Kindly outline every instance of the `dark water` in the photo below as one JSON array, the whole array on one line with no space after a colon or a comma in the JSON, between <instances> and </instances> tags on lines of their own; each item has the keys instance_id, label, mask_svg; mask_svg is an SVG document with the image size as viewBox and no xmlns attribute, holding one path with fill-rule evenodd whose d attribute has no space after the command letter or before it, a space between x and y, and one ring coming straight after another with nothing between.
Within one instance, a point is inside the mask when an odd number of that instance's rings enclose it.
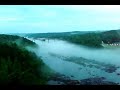
<instances>
[{"instance_id":1,"label":"dark water","mask_svg":"<svg viewBox=\"0 0 120 90\"><path fill-rule=\"evenodd\" d=\"M120 67L119 69L120 63L120 57L119 52L120 54L120 48L114 48L108 49L110 48L98 49L86 48L86 47L69 43L65 41L55 40L44 41L36 40L35 42L39 45L39 49L35 50L36 54L41 57L48 66L57 72L61 74L63 74L69 77L74 80L80 80L89 78L100 77L104 77L106 81L110 81L118 83L120 83L120 77L119 72L120 74Z\"/></svg>"}]
</instances>

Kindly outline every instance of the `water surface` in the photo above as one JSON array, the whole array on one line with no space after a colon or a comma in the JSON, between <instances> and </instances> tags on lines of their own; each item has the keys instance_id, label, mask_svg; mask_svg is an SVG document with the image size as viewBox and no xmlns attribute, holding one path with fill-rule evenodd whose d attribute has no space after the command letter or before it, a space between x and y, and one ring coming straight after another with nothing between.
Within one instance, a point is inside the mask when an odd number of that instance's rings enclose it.
<instances>
[{"instance_id":1,"label":"water surface","mask_svg":"<svg viewBox=\"0 0 120 90\"><path fill-rule=\"evenodd\" d=\"M120 73L120 68L119 70L120 62L120 57L119 52L120 54L120 48L114 48L108 49L110 48L96 49L90 48L80 45L76 45L65 41L57 40L53 40L45 41L35 40L35 41L39 46L39 48L35 51L37 55L41 56L41 59L42 57L44 63L45 63L51 68L57 72L58 72L65 75L70 77L71 79L80 80L88 78L97 77L103 77L107 78L105 80L114 82L119 83L120 83L120 76L116 74L119 73ZM112 66L116 66L117 68L113 72L109 72L105 71L107 67L111 67L112 69ZM81 62L82 59L80 59L81 57L84 59L87 66L84 65L80 63L79 64L74 62L76 60L78 60L78 62ZM89 65L94 66L92 67L88 67ZM99 68L97 67L98 65L99 67ZM77 58L79 59L76 59ZM71 59L73 60L70 60Z\"/></svg>"}]
</instances>

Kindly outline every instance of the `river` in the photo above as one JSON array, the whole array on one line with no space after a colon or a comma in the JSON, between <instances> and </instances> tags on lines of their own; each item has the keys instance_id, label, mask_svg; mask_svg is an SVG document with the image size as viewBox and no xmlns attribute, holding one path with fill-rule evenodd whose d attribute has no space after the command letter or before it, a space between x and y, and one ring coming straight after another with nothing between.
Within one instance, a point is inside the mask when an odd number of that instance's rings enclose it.
<instances>
[{"instance_id":1,"label":"river","mask_svg":"<svg viewBox=\"0 0 120 90\"><path fill-rule=\"evenodd\" d=\"M90 48L80 45L73 44L66 41L58 40L53 40L45 41L35 40L35 41L39 46L39 47L36 51L35 49L36 54L42 58L44 63L48 65L50 68L59 73L69 77L70 78L74 80L80 80L89 78L100 77L104 77L106 81L112 81L110 82L120 83L120 57L119 52L120 54L120 48L108 49L110 48L96 49Z\"/></svg>"}]
</instances>

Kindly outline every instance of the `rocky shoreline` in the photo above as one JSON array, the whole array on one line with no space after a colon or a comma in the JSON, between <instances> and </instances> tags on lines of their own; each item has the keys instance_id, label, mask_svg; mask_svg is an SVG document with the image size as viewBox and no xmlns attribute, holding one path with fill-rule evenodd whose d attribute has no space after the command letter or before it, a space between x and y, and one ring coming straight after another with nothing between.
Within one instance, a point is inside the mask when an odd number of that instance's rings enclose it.
<instances>
[{"instance_id":1,"label":"rocky shoreline","mask_svg":"<svg viewBox=\"0 0 120 90\"><path fill-rule=\"evenodd\" d=\"M89 78L81 80L71 80L70 77L68 77L64 75L58 73L54 74L51 78L50 76L50 79L47 84L48 85L118 85L118 83L111 82L109 81L105 81L105 78L103 77L99 77Z\"/></svg>"},{"instance_id":2,"label":"rocky shoreline","mask_svg":"<svg viewBox=\"0 0 120 90\"><path fill-rule=\"evenodd\" d=\"M119 83L111 82L112 81L107 81L106 78L101 76L100 78L100 76L92 75L91 74L88 69L87 73L91 75L90 77L80 80L72 80L71 78L61 74L57 73L56 73L52 76L48 82L48 85L119 85ZM114 73L114 72L118 75L120 75L119 70L117 74L116 71L117 70L119 69L119 67L111 64L107 64L93 60L88 60L84 58L80 57L68 57L57 55L58 54L48 53L52 56L57 57L62 59L63 60L78 64L79 65L86 68L86 67L90 68L94 68L99 69L106 72L107 73ZM78 69L82 69L81 67ZM75 76L70 76L73 77Z\"/></svg>"},{"instance_id":3,"label":"rocky shoreline","mask_svg":"<svg viewBox=\"0 0 120 90\"><path fill-rule=\"evenodd\" d=\"M93 60L89 60L82 57L69 57L61 56L56 54L50 53L51 56L57 57L62 59L63 60L67 61L81 65L81 66L93 68L93 67L99 69L100 69L106 72L111 73L115 72L119 67L120 69L120 67L110 64L107 64Z\"/></svg>"}]
</instances>

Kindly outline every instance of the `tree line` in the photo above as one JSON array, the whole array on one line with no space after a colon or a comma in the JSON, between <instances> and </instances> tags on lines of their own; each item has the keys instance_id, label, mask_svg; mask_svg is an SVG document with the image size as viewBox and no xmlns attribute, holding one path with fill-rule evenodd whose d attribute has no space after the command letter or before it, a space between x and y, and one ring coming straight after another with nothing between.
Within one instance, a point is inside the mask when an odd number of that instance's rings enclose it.
<instances>
[{"instance_id":1,"label":"tree line","mask_svg":"<svg viewBox=\"0 0 120 90\"><path fill-rule=\"evenodd\" d=\"M25 45L29 45L32 44L30 43L35 44L30 41L23 38L22 37L23 40L21 44L22 45L19 45L14 42L13 41L19 38L21 38L21 37L17 36L7 35L0 35L0 84L4 85L8 84L19 85L41 85L46 84L47 80L48 80L48 76L47 76L46 72L45 72L41 69L46 68L46 70L50 71L49 67L46 66L43 62L41 58L37 57L35 53L28 51L24 46L24 45L22 46L23 43L25 43Z\"/></svg>"}]
</instances>

